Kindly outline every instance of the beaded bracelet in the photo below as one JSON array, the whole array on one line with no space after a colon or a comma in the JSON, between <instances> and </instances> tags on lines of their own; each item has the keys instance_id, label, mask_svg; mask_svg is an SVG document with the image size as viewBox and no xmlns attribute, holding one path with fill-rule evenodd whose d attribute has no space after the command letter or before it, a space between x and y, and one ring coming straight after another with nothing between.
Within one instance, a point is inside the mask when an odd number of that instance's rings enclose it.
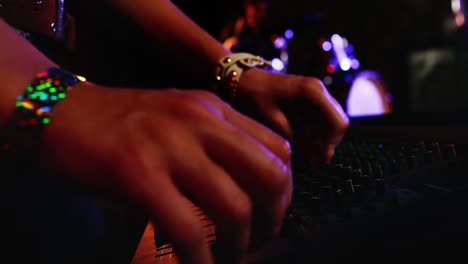
<instances>
[{"instance_id":1,"label":"beaded bracelet","mask_svg":"<svg viewBox=\"0 0 468 264\"><path fill-rule=\"evenodd\" d=\"M249 53L232 53L220 59L217 66L216 75L216 80L218 81L218 85L215 88L215 92L222 97L231 101L237 96L238 85L241 76L243 72L249 69L254 67L265 68L273 66L271 62L260 57Z\"/></svg>"}]
</instances>

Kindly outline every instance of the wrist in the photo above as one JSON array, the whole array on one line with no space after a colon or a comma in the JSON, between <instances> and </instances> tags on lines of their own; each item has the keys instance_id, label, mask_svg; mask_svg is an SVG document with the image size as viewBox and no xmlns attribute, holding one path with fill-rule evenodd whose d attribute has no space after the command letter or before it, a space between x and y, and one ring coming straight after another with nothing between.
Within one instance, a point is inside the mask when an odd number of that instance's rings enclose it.
<instances>
[{"instance_id":1,"label":"wrist","mask_svg":"<svg viewBox=\"0 0 468 264\"><path fill-rule=\"evenodd\" d=\"M22 93L35 74L52 66L56 66L54 62L41 53L26 40L11 28L12 27L0 18L0 40L2 51L0 54L0 75L2 95L0 98L0 129L4 127L11 118L14 112L15 101L18 95Z\"/></svg>"}]
</instances>

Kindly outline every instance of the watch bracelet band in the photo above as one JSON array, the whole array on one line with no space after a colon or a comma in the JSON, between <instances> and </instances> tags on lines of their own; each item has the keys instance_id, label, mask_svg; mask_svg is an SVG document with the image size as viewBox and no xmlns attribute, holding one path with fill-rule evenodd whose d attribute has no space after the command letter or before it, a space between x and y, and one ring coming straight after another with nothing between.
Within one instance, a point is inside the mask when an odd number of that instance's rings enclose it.
<instances>
[{"instance_id":1,"label":"watch bracelet band","mask_svg":"<svg viewBox=\"0 0 468 264\"><path fill-rule=\"evenodd\" d=\"M267 68L272 66L271 62L262 58L261 56L254 55L249 53L242 52L238 53L233 53L225 56L218 61L216 72L216 76L217 84L215 87L215 92L221 97L229 101L233 101L237 97L239 81L244 71L255 67L262 68Z\"/></svg>"},{"instance_id":2,"label":"watch bracelet band","mask_svg":"<svg viewBox=\"0 0 468 264\"><path fill-rule=\"evenodd\" d=\"M73 74L57 67L51 67L37 74L21 95L17 97L15 108L12 119L7 126L6 140L2 144L2 150L12 152L16 152L30 150L35 146L40 135L43 127L51 122L53 109L61 101L66 98L73 85L85 80L85 78Z\"/></svg>"}]
</instances>

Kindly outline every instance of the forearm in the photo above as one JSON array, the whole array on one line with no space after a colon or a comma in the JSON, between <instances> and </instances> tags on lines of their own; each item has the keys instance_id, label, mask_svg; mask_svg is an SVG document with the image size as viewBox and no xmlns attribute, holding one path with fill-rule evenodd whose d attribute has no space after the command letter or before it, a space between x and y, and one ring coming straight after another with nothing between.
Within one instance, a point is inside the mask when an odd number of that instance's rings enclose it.
<instances>
[{"instance_id":1,"label":"forearm","mask_svg":"<svg viewBox=\"0 0 468 264\"><path fill-rule=\"evenodd\" d=\"M25 89L29 82L33 79L35 74L48 68L55 65L55 64L33 46L25 39L12 29L5 21L0 18L0 41L1 45L0 52L0 78L1 82L0 111L0 128L3 128L11 117L15 108L15 103L17 96L21 94Z\"/></svg>"},{"instance_id":2,"label":"forearm","mask_svg":"<svg viewBox=\"0 0 468 264\"><path fill-rule=\"evenodd\" d=\"M216 64L220 58L228 54L229 50L225 49L223 45L207 32L189 18L176 6L170 0L121 0L117 1L112 1L118 8L131 17L137 23L142 26L145 31L153 37L158 47L163 49L165 54L169 54L180 67L181 73L185 79L188 70L190 75L197 76L203 81L210 81L214 76ZM197 84L200 83L195 80Z\"/></svg>"}]
</instances>

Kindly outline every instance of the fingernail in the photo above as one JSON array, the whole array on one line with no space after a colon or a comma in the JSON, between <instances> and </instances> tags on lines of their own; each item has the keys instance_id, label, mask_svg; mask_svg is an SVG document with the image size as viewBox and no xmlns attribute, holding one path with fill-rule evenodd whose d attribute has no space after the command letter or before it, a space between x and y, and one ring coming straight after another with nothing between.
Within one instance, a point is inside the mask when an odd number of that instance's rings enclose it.
<instances>
[{"instance_id":1,"label":"fingernail","mask_svg":"<svg viewBox=\"0 0 468 264\"><path fill-rule=\"evenodd\" d=\"M291 145L289 141L290 140L285 140L285 148L289 155L290 154L292 153L291 147Z\"/></svg>"}]
</instances>

